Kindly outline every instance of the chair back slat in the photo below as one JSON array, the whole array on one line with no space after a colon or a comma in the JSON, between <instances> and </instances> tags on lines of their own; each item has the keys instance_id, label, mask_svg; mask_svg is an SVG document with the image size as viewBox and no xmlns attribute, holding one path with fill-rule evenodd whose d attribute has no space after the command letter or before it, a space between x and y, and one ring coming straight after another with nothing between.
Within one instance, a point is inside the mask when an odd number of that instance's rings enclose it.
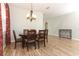
<instances>
[{"instance_id":1,"label":"chair back slat","mask_svg":"<svg viewBox=\"0 0 79 59\"><path fill-rule=\"evenodd\" d=\"M28 42L30 40L36 40L36 30L30 30L31 31L28 31L27 38Z\"/></svg>"},{"instance_id":2,"label":"chair back slat","mask_svg":"<svg viewBox=\"0 0 79 59\"><path fill-rule=\"evenodd\" d=\"M38 34L40 39L45 39L45 30L39 30L39 33Z\"/></svg>"},{"instance_id":3,"label":"chair back slat","mask_svg":"<svg viewBox=\"0 0 79 59\"><path fill-rule=\"evenodd\" d=\"M24 29L23 32L24 35L27 35L29 30L28 29Z\"/></svg>"}]
</instances>

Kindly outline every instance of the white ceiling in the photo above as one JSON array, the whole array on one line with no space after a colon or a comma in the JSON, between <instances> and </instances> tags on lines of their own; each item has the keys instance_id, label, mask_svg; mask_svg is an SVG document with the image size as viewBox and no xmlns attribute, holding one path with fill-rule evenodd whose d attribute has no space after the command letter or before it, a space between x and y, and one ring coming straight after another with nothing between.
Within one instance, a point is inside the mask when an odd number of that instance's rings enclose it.
<instances>
[{"instance_id":1,"label":"white ceiling","mask_svg":"<svg viewBox=\"0 0 79 59\"><path fill-rule=\"evenodd\" d=\"M73 4L63 3L32 3L33 10L35 11L44 13L44 14L49 16L50 14L52 17L59 16L65 14L70 13L76 10L79 10L78 6L79 7L77 4ZM31 8L31 4L29 3L12 3L14 4L9 4L11 7L11 5L17 8L22 8L23 9L30 10ZM48 9L47 10L47 8L48 8Z\"/></svg>"}]
</instances>

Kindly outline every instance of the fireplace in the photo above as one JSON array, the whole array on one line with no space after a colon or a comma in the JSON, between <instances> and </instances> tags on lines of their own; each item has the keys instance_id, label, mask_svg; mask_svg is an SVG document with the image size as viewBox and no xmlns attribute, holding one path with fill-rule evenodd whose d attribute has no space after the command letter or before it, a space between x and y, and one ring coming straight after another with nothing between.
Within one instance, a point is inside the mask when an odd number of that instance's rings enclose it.
<instances>
[{"instance_id":1,"label":"fireplace","mask_svg":"<svg viewBox=\"0 0 79 59\"><path fill-rule=\"evenodd\" d=\"M59 38L63 38L72 39L72 29L59 29Z\"/></svg>"}]
</instances>

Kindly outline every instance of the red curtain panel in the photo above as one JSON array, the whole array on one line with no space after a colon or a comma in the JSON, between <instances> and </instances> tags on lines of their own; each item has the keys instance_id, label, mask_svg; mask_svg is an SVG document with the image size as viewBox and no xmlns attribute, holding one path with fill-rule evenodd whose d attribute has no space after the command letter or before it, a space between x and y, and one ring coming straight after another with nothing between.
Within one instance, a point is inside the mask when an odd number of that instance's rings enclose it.
<instances>
[{"instance_id":1,"label":"red curtain panel","mask_svg":"<svg viewBox=\"0 0 79 59\"><path fill-rule=\"evenodd\" d=\"M0 56L4 55L3 54L3 40L2 29L2 20L1 9L1 3L0 6Z\"/></svg>"},{"instance_id":2,"label":"red curtain panel","mask_svg":"<svg viewBox=\"0 0 79 59\"><path fill-rule=\"evenodd\" d=\"M6 45L10 45L11 41L11 39L10 36L11 38L10 31L10 15L9 6L6 2L5 4L6 14Z\"/></svg>"}]
</instances>

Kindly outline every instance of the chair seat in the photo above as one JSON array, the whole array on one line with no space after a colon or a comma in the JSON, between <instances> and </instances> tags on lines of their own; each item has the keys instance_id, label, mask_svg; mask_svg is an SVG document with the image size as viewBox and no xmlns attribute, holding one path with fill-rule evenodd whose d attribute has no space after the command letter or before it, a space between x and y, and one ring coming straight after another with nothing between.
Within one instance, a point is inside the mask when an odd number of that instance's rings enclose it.
<instances>
[{"instance_id":1,"label":"chair seat","mask_svg":"<svg viewBox=\"0 0 79 59\"><path fill-rule=\"evenodd\" d=\"M44 41L44 39L37 39L37 41Z\"/></svg>"},{"instance_id":2,"label":"chair seat","mask_svg":"<svg viewBox=\"0 0 79 59\"><path fill-rule=\"evenodd\" d=\"M35 41L35 40L29 40L28 43L36 42ZM26 42L28 41L26 40L25 40Z\"/></svg>"},{"instance_id":3,"label":"chair seat","mask_svg":"<svg viewBox=\"0 0 79 59\"><path fill-rule=\"evenodd\" d=\"M22 38L17 38L16 42L17 41L18 42L22 42Z\"/></svg>"}]
</instances>

